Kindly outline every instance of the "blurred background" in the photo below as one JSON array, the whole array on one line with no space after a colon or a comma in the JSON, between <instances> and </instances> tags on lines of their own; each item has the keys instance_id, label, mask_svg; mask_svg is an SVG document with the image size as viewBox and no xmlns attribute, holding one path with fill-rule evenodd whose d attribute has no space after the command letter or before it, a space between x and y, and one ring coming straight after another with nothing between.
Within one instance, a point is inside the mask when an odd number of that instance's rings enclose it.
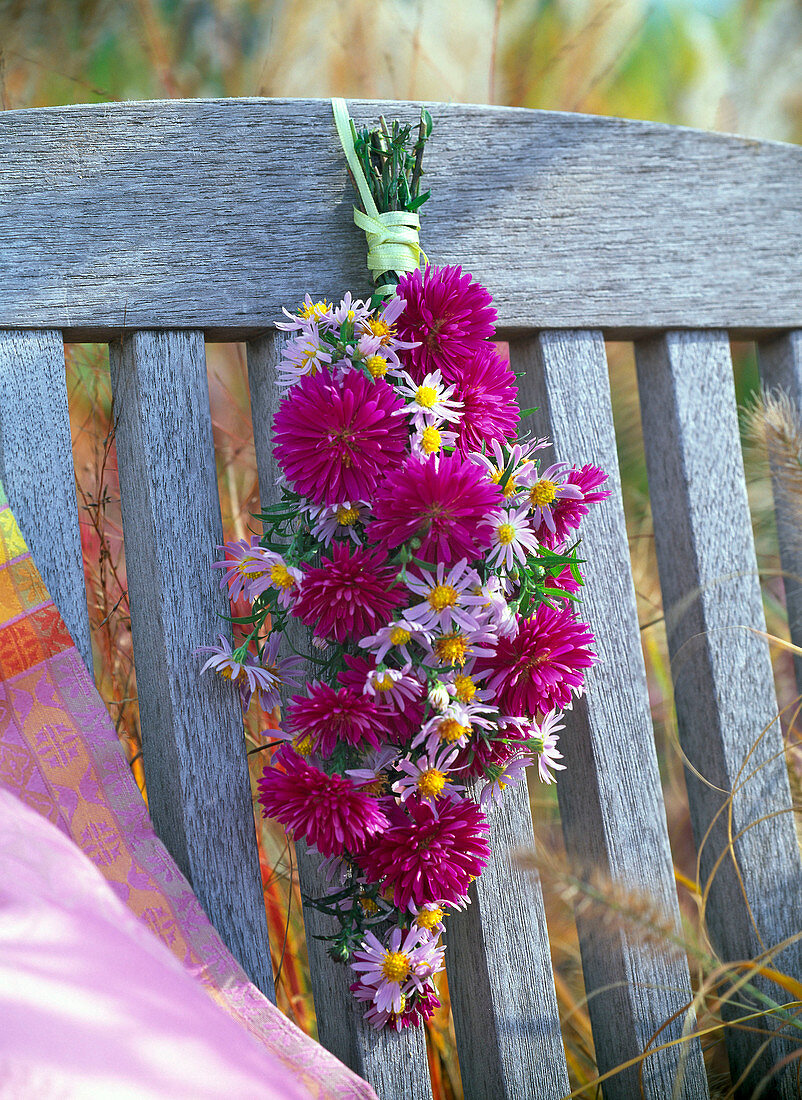
<instances>
[{"instance_id":1,"label":"blurred background","mask_svg":"<svg viewBox=\"0 0 802 1100\"><path fill-rule=\"evenodd\" d=\"M802 0L0 0L0 106L3 110L119 100L233 96L382 98L477 102L648 119L781 141L802 141ZM86 345L67 348L68 380L97 679L143 792L136 703L106 348ZM703 946L695 862L674 720L671 681L655 565L632 347L624 344L608 345L625 499L644 648L678 884L689 937ZM555 789L531 784L532 805L542 849L556 853L549 867L543 866L555 975L573 1084L592 1097L595 1067L573 919L574 901L561 872L561 842ZM259 506L243 345L210 345L206 352L226 537L244 537ZM303 1029L315 1034L314 1012L309 993L299 893L282 830L257 822L280 1005ZM744 415L744 449L769 632L787 638L767 466L758 419ZM436 1097L462 1096L445 987L443 1005L427 1035ZM740 343L733 346L738 401L745 409L759 388L754 348ZM250 711L245 724L255 777L265 757L259 750L279 717ZM789 654L773 647L780 705L791 714L796 694ZM713 1032L706 1055L716 1095L725 1095L729 1083L719 1035ZM716 1004L709 1004L704 1024L716 1024ZM802 785L791 765L792 787L798 796ZM788 739L798 739L791 722L783 721Z\"/></svg>"}]
</instances>

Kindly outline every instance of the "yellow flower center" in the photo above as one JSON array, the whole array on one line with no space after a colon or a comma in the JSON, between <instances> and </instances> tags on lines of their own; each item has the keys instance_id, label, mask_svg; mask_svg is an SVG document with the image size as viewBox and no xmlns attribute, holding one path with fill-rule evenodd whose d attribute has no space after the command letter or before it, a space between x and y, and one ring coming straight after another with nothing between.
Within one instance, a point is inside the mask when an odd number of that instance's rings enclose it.
<instances>
[{"instance_id":1,"label":"yellow flower center","mask_svg":"<svg viewBox=\"0 0 802 1100\"><path fill-rule=\"evenodd\" d=\"M429 426L422 432L421 443L422 448L426 454L438 453L441 448L441 436L439 430L432 426Z\"/></svg>"},{"instance_id":2,"label":"yellow flower center","mask_svg":"<svg viewBox=\"0 0 802 1100\"><path fill-rule=\"evenodd\" d=\"M387 371L387 360L381 355L376 354L366 358L365 363L372 377L377 378L383 377Z\"/></svg>"},{"instance_id":3,"label":"yellow flower center","mask_svg":"<svg viewBox=\"0 0 802 1100\"><path fill-rule=\"evenodd\" d=\"M252 565L260 559L258 559L252 556L244 556L237 564L237 570L241 575L246 577L249 579L254 579L262 577L265 575L265 571L257 572L246 572L246 568Z\"/></svg>"},{"instance_id":4,"label":"yellow flower center","mask_svg":"<svg viewBox=\"0 0 802 1100\"><path fill-rule=\"evenodd\" d=\"M512 542L515 536L515 529L513 525L509 523L503 523L498 527L497 532L498 540L501 545L507 545Z\"/></svg>"},{"instance_id":5,"label":"yellow flower center","mask_svg":"<svg viewBox=\"0 0 802 1100\"><path fill-rule=\"evenodd\" d=\"M464 703L469 703L473 698L477 689L471 677L463 674L460 674L455 677L454 684L457 698Z\"/></svg>"},{"instance_id":6,"label":"yellow flower center","mask_svg":"<svg viewBox=\"0 0 802 1100\"><path fill-rule=\"evenodd\" d=\"M270 572L271 582L284 589L291 587L296 583L285 564L280 562L273 565Z\"/></svg>"},{"instance_id":7,"label":"yellow flower center","mask_svg":"<svg viewBox=\"0 0 802 1100\"><path fill-rule=\"evenodd\" d=\"M228 666L224 666L224 667L217 669L218 674L227 679L232 680L234 676L234 672L232 668Z\"/></svg>"},{"instance_id":8,"label":"yellow flower center","mask_svg":"<svg viewBox=\"0 0 802 1100\"><path fill-rule=\"evenodd\" d=\"M338 524L342 526L350 526L356 523L359 518L359 510L353 506L347 508L343 506L339 506L337 510L336 517Z\"/></svg>"},{"instance_id":9,"label":"yellow flower center","mask_svg":"<svg viewBox=\"0 0 802 1100\"><path fill-rule=\"evenodd\" d=\"M470 733L472 727L463 725L453 718L445 718L438 723L437 729L440 740L448 742L453 742Z\"/></svg>"},{"instance_id":10,"label":"yellow flower center","mask_svg":"<svg viewBox=\"0 0 802 1100\"><path fill-rule=\"evenodd\" d=\"M435 907L437 908L422 910L415 919L417 924L428 931L432 931L443 920L444 912L441 907Z\"/></svg>"},{"instance_id":11,"label":"yellow flower center","mask_svg":"<svg viewBox=\"0 0 802 1100\"><path fill-rule=\"evenodd\" d=\"M432 589L427 598L429 603L433 610L437 611L441 611L448 607L452 607L457 604L459 597L459 593L453 586L449 585L438 584Z\"/></svg>"},{"instance_id":12,"label":"yellow flower center","mask_svg":"<svg viewBox=\"0 0 802 1100\"><path fill-rule=\"evenodd\" d=\"M324 316L330 308L326 300L319 301L308 305L304 304L300 309L298 315L305 320L313 319L318 320Z\"/></svg>"},{"instance_id":13,"label":"yellow flower center","mask_svg":"<svg viewBox=\"0 0 802 1100\"><path fill-rule=\"evenodd\" d=\"M372 898L364 897L359 899L360 905L364 913L371 915L378 912L378 905Z\"/></svg>"},{"instance_id":14,"label":"yellow flower center","mask_svg":"<svg viewBox=\"0 0 802 1100\"><path fill-rule=\"evenodd\" d=\"M315 748L314 740L309 734L303 734L293 740L293 748L297 754L305 758L309 757L313 753Z\"/></svg>"},{"instance_id":15,"label":"yellow flower center","mask_svg":"<svg viewBox=\"0 0 802 1100\"><path fill-rule=\"evenodd\" d=\"M392 690L394 686L394 679L387 673L385 673L380 680L375 681L374 685L377 691L384 692Z\"/></svg>"},{"instance_id":16,"label":"yellow flower center","mask_svg":"<svg viewBox=\"0 0 802 1100\"><path fill-rule=\"evenodd\" d=\"M393 326L388 325L382 318L369 318L364 323L365 327L372 335L381 338L381 345L387 345L394 331Z\"/></svg>"},{"instance_id":17,"label":"yellow flower center","mask_svg":"<svg viewBox=\"0 0 802 1100\"><path fill-rule=\"evenodd\" d=\"M378 796L384 793L387 782L387 775L384 773L378 773L374 781L368 784L360 786L360 790L366 793Z\"/></svg>"},{"instance_id":18,"label":"yellow flower center","mask_svg":"<svg viewBox=\"0 0 802 1100\"><path fill-rule=\"evenodd\" d=\"M416 389L415 400L422 408L430 408L437 402L437 392L434 387L426 385L421 385Z\"/></svg>"},{"instance_id":19,"label":"yellow flower center","mask_svg":"<svg viewBox=\"0 0 802 1100\"><path fill-rule=\"evenodd\" d=\"M432 768L421 773L417 781L417 787L422 797L427 798L436 798L442 791L446 783L446 774L436 769Z\"/></svg>"},{"instance_id":20,"label":"yellow flower center","mask_svg":"<svg viewBox=\"0 0 802 1100\"><path fill-rule=\"evenodd\" d=\"M548 479L541 479L530 489L530 499L533 507L543 507L552 503L556 496L557 485Z\"/></svg>"},{"instance_id":21,"label":"yellow flower center","mask_svg":"<svg viewBox=\"0 0 802 1100\"><path fill-rule=\"evenodd\" d=\"M395 625L390 632L390 640L393 645L401 646L406 644L410 640L411 636L410 632L401 626Z\"/></svg>"},{"instance_id":22,"label":"yellow flower center","mask_svg":"<svg viewBox=\"0 0 802 1100\"><path fill-rule=\"evenodd\" d=\"M402 952L395 952L387 951L381 967L382 976L390 982L400 982L404 981L409 973L410 968L408 958L406 954Z\"/></svg>"},{"instance_id":23,"label":"yellow flower center","mask_svg":"<svg viewBox=\"0 0 802 1100\"><path fill-rule=\"evenodd\" d=\"M464 664L466 659L468 646L467 641L459 631L444 635L437 639L434 647L434 651L440 662Z\"/></svg>"}]
</instances>

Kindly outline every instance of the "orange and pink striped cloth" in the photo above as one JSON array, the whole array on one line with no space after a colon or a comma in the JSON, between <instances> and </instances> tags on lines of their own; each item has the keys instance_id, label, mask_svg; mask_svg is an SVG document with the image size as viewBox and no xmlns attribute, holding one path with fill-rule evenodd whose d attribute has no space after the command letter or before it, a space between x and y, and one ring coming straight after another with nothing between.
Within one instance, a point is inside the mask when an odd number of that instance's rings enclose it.
<instances>
[{"instance_id":1,"label":"orange and pink striped cloth","mask_svg":"<svg viewBox=\"0 0 802 1100\"><path fill-rule=\"evenodd\" d=\"M287 1083L284 1095L306 1095L324 1100L376 1100L371 1088L285 1018L253 985L225 947L170 855L155 835L144 804L103 703L37 571L0 485L0 783L7 822L15 798L64 833L96 867L119 900L166 946L219 1007L238 1023L264 1061L265 1092L234 1089L242 1095L280 1096L282 1077ZM0 1036L0 1097L3 1083L4 1041ZM0 889L0 918L7 898ZM225 1018L219 1021L222 1033L231 1025ZM207 1037L215 1042L213 1026Z\"/></svg>"}]
</instances>

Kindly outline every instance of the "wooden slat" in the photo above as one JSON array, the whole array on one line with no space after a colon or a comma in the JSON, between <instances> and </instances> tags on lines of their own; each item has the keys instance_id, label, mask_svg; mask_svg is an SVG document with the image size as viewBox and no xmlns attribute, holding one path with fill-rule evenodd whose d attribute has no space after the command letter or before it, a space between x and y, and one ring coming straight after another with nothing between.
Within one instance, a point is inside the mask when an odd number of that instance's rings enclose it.
<instances>
[{"instance_id":1,"label":"wooden slat","mask_svg":"<svg viewBox=\"0 0 802 1100\"><path fill-rule=\"evenodd\" d=\"M80 536L66 387L64 350L61 333L52 331L0 331L0 475L11 507L45 583L90 673L93 666Z\"/></svg>"},{"instance_id":2,"label":"wooden slat","mask_svg":"<svg viewBox=\"0 0 802 1100\"><path fill-rule=\"evenodd\" d=\"M644 436L657 551L681 743L690 765L709 782L704 784L689 767L685 769L694 834L698 847L729 792L738 789L730 803L735 859L723 858L711 885L707 915L711 941L724 960L751 958L802 929L802 866L793 823L790 793L768 646L755 632L765 630L740 445L729 342L726 333L681 332L657 337L636 346ZM728 843L728 816L725 811L713 827L701 853L701 876L706 884ZM727 1028L730 1060L739 1074L757 1048L757 1037ZM775 956L775 965L802 979L802 951L798 944ZM750 1075L746 1096L771 1064L791 1048L778 1044ZM796 1095L792 1074L776 1095Z\"/></svg>"},{"instance_id":3,"label":"wooden slat","mask_svg":"<svg viewBox=\"0 0 802 1100\"><path fill-rule=\"evenodd\" d=\"M447 967L461 1075L466 1100L552 1100L566 1095L570 1090L560 1026L541 886L537 875L521 871L513 854L533 849L535 842L526 784L506 790L503 804L489 812L492 859L470 891L472 901L465 911L452 914L447 922Z\"/></svg>"},{"instance_id":4,"label":"wooden slat","mask_svg":"<svg viewBox=\"0 0 802 1100\"><path fill-rule=\"evenodd\" d=\"M791 641L802 648L802 537L799 520L800 500L788 491L788 480L772 469L780 557ZM802 409L802 329L759 344L759 361L762 378L766 388L782 390L793 401L798 412ZM802 656L794 655L797 688L802 694Z\"/></svg>"},{"instance_id":5,"label":"wooden slat","mask_svg":"<svg viewBox=\"0 0 802 1100\"><path fill-rule=\"evenodd\" d=\"M334 296L365 284L365 241L350 217L353 199L328 100L245 100L80 105L0 114L0 326L63 328L72 339L116 335L132 329L202 327L230 340L261 331L307 291ZM661 327L718 327L759 331L802 326L802 187L802 148L620 119L494 107L429 104L436 124L424 165L433 196L424 209L423 245L438 263L461 263L492 290L504 328L603 328L618 332ZM374 123L380 115L415 120L417 104L350 101L357 123Z\"/></svg>"},{"instance_id":6,"label":"wooden slat","mask_svg":"<svg viewBox=\"0 0 802 1100\"><path fill-rule=\"evenodd\" d=\"M579 868L592 868L613 882L649 895L671 926L679 928L679 914L651 721L622 502L604 344L599 332L545 333L510 347L514 369L527 371L519 393L522 406L540 408L538 431L553 438L555 459L573 464L594 463L606 469L614 496L592 508L583 521L580 557L587 559L579 616L593 627L599 661L587 674L587 694L575 702L560 743L568 770L559 774L557 788L568 855ZM604 1072L641 1053L669 1018L692 1001L687 959L669 948L645 942L623 917L614 932L600 924L597 915L579 913L577 923L599 1071ZM646 1096L658 1100L671 1096L682 1053L676 1046L644 1061L642 1085ZM707 1096L707 1085L699 1045L685 1046L684 1084L680 1094L690 1100ZM620 1072L603 1086L606 1099L640 1096L637 1070ZM660 1043L679 1036L682 1020L660 1032Z\"/></svg>"},{"instance_id":7,"label":"wooden slat","mask_svg":"<svg viewBox=\"0 0 802 1100\"><path fill-rule=\"evenodd\" d=\"M256 985L271 999L275 999L239 700L228 684L213 674L198 675L203 659L194 650L229 632L222 618L230 610L211 565L223 534L216 479L203 336L193 333L136 333L110 349L125 546L145 769L150 810L156 829L189 880L212 922Z\"/></svg>"},{"instance_id":8,"label":"wooden slat","mask_svg":"<svg viewBox=\"0 0 802 1100\"><path fill-rule=\"evenodd\" d=\"M355 1001L348 988L356 976L352 970L334 962L328 955L326 942L314 937L333 933L337 923L304 903L304 920L319 1038L323 1045L373 1086L381 1100L392 1100L401 1096L414 1100L432 1100L423 1028L409 1029L400 1034L379 1033L363 1021L364 1007ZM272 452L272 422L280 397L275 381L275 366L280 357L282 336L274 332L249 343L247 352L252 414L261 500L265 506L277 499L276 482L277 467ZM319 856L306 851L306 846L301 841L296 847L302 896L321 897L327 888L318 872ZM298 620L291 620L287 632L287 655L292 651L290 645L302 652L309 652L309 634Z\"/></svg>"}]
</instances>

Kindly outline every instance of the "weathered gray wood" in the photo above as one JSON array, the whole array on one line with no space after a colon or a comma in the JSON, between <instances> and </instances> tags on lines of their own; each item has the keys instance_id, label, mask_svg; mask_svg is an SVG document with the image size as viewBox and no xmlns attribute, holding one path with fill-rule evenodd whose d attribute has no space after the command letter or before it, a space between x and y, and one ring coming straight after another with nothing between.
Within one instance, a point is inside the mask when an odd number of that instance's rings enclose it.
<instances>
[{"instance_id":1,"label":"weathered gray wood","mask_svg":"<svg viewBox=\"0 0 802 1100\"><path fill-rule=\"evenodd\" d=\"M210 566L223 534L216 478L203 338L201 332L161 333L135 333L110 349L124 534L144 760L150 810L156 829L187 877L214 925L256 985L274 1001L264 899L261 887L241 713L236 693L215 674L199 675L202 659L195 647L215 643L218 635L230 633L221 616L229 613L228 603Z\"/></svg>"},{"instance_id":2,"label":"weathered gray wood","mask_svg":"<svg viewBox=\"0 0 802 1100\"><path fill-rule=\"evenodd\" d=\"M352 970L334 962L328 955L326 942L314 937L333 934L337 923L304 903L304 918L312 988L320 1040L323 1045L373 1086L381 1100L392 1100L402 1096L411 1100L431 1100L431 1088L423 1029L408 1029L401 1033L378 1033L364 1021L364 1007L353 998L348 987L357 977ZM273 418L281 397L274 381L284 336L274 331L248 344L247 353L254 437L261 501L266 506L278 499L276 480L278 469L272 453L272 432ZM325 884L318 872L320 857L307 851L304 842L296 843L300 884L303 897L323 897ZM310 632L297 620L291 620L286 631L288 643L301 652L310 652Z\"/></svg>"},{"instance_id":3,"label":"weathered gray wood","mask_svg":"<svg viewBox=\"0 0 802 1100\"><path fill-rule=\"evenodd\" d=\"M108 104L1 112L0 124L0 326L62 328L71 339L113 335L134 328L199 327L233 340L266 328L287 301L300 300L306 291L335 295L365 285L365 241L350 217L354 194L346 177L328 100L247 100ZM759 331L802 326L802 187L802 148L642 122L508 108L430 104L437 121L425 164L432 197L424 209L423 244L437 263L460 263L492 289L505 328L602 328L618 332L664 327L718 327ZM351 113L359 123L386 117L417 118L417 105L350 101Z\"/></svg>"},{"instance_id":4,"label":"weathered gray wood","mask_svg":"<svg viewBox=\"0 0 802 1100\"><path fill-rule=\"evenodd\" d=\"M782 477L770 455L781 564L791 640L796 646L802 647L802 532L799 521L800 499L789 492L787 478ZM791 399L798 411L802 409L802 331L799 330L759 344L759 365L764 384L770 389L778 388ZM793 655L798 690L802 693L802 656Z\"/></svg>"},{"instance_id":5,"label":"weathered gray wood","mask_svg":"<svg viewBox=\"0 0 802 1100\"><path fill-rule=\"evenodd\" d=\"M672 927L679 928L679 913L652 727L621 494L604 343L599 332L545 333L511 346L513 368L527 371L520 387L520 405L540 407L538 431L553 438L555 459L577 465L589 462L606 469L613 494L605 503L592 507L582 524L580 553L586 582L578 614L593 627L599 661L587 674L587 695L575 702L560 743L568 770L560 773L557 788L568 855L580 871L591 868L612 882L648 895ZM615 933L602 929L593 914L579 914L577 923L598 1066L601 1073L641 1054L667 1019L692 1000L687 960L669 945L646 943L624 917ZM671 1095L681 1058L678 1047L647 1058L642 1066L644 1095L659 1100ZM708 1095L700 1047L693 1042L687 1047L681 1096L694 1100ZM640 1096L637 1069L618 1074L603 1085L607 1100ZM660 1033L660 1043L681 1035L682 1019Z\"/></svg>"},{"instance_id":6,"label":"weathered gray wood","mask_svg":"<svg viewBox=\"0 0 802 1100\"><path fill-rule=\"evenodd\" d=\"M679 332L655 337L636 346L644 436L657 551L681 744L691 766L709 782L704 784L689 766L685 772L696 846L701 846L710 825L732 790L730 823L726 809L711 830L700 853L703 886L713 875L706 918L712 943L724 960L752 958L802 929L802 866L795 833L768 643L754 632L765 628L741 454L729 342L726 333ZM726 1029L732 1066L739 1075L760 1042L753 1034ZM802 977L802 950L798 943L775 956L775 965L798 978ZM749 1095L764 1072L792 1047L778 1043L750 1075L742 1095ZM795 1072L775 1085L776 1095L796 1096ZM729 827L735 839L733 857L716 862L727 849ZM777 987L769 987L775 997L783 995Z\"/></svg>"},{"instance_id":7,"label":"weathered gray wood","mask_svg":"<svg viewBox=\"0 0 802 1100\"><path fill-rule=\"evenodd\" d=\"M0 476L13 512L44 581L89 671L93 671L92 653L80 537L65 374L64 347L59 331L0 331Z\"/></svg>"},{"instance_id":8,"label":"weathered gray wood","mask_svg":"<svg viewBox=\"0 0 802 1100\"><path fill-rule=\"evenodd\" d=\"M541 886L537 874L522 871L513 854L533 848L535 842L526 784L506 790L503 803L489 812L491 861L471 889L472 903L463 912L455 912L448 918L446 959L461 1075L466 1100L549 1100L564 1096L570 1088L561 1033Z\"/></svg>"}]
</instances>

